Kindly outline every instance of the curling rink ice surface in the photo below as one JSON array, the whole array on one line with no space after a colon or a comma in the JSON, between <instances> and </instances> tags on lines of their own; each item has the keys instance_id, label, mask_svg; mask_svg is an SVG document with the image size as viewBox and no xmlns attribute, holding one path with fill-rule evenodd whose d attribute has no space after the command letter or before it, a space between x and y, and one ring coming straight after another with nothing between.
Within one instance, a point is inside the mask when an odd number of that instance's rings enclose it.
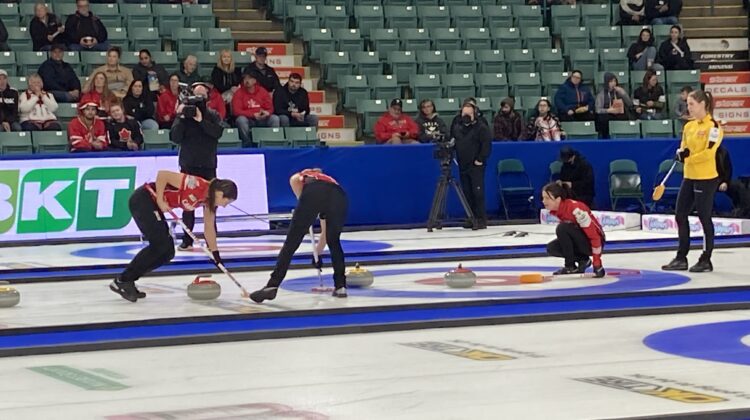
<instances>
[{"instance_id":1,"label":"curling rink ice surface","mask_svg":"<svg viewBox=\"0 0 750 420\"><path fill-rule=\"evenodd\" d=\"M211 419L574 419L682 418L692 413L719 413L750 409L750 309L724 311L439 328L270 339L14 357L0 357L0 419L206 420ZM541 284L519 284L518 274L532 272L548 274L561 265L561 259L545 257L365 265L376 277L372 288L350 288L347 300L311 291L319 282L314 268L291 269L276 299L259 305L240 297L240 290L222 274L212 274L222 287L220 299L207 302L190 301L185 291L195 274L145 277L137 285L149 295L132 305L107 289L111 279L16 284L22 299L17 307L0 309L0 345L13 339L14 330L69 328L82 325L228 316L247 317L316 311L355 312L364 308L493 300L542 299L741 287L749 284L750 248L716 248L713 273L663 272L659 268L674 256L674 251L604 254L607 276L599 279L577 275L548 278ZM345 232L345 249L350 252L381 252L544 244L553 238L553 226L527 225L494 227L475 233L464 229ZM71 267L126 263L142 244L136 242L3 248L0 270L41 267ZM283 241L283 235L220 240L223 258L276 255ZM461 263L478 274L477 285L470 289L449 289L443 282L443 274ZM263 287L271 270L234 273L248 291ZM608 232L607 241L663 239L670 236L632 231ZM199 252L179 253L179 259L206 259ZM503 236L508 231L528 231L527 237ZM327 263L323 281L330 286L332 271ZM700 250L691 250L690 262L696 262ZM309 254L310 244L304 243L298 253Z\"/></svg>"}]
</instances>

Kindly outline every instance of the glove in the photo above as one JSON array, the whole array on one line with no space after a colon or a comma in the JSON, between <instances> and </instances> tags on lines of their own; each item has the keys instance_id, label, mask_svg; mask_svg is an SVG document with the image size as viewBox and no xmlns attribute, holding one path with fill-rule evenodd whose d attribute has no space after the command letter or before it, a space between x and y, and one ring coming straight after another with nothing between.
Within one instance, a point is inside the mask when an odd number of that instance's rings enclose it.
<instances>
[{"instance_id":1,"label":"glove","mask_svg":"<svg viewBox=\"0 0 750 420\"><path fill-rule=\"evenodd\" d=\"M321 255L319 255L316 263L315 256L312 256L311 259L311 263L313 267L319 270L321 270L323 265L323 259Z\"/></svg>"},{"instance_id":2,"label":"glove","mask_svg":"<svg viewBox=\"0 0 750 420\"><path fill-rule=\"evenodd\" d=\"M224 265L219 252L218 250L212 252L213 259L213 263L217 266L218 269L219 264L220 264Z\"/></svg>"},{"instance_id":3,"label":"glove","mask_svg":"<svg viewBox=\"0 0 750 420\"><path fill-rule=\"evenodd\" d=\"M684 159L690 156L690 149L686 148L684 149L678 149L676 152L675 160L679 161L680 162L684 162Z\"/></svg>"}]
</instances>

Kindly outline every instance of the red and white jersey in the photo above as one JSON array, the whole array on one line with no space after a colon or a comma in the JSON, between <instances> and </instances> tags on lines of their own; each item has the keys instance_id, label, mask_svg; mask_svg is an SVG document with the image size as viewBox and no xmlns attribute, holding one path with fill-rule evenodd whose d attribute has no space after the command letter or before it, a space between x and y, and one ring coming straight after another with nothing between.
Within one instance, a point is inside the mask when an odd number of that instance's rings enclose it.
<instances>
[{"instance_id":1,"label":"red and white jersey","mask_svg":"<svg viewBox=\"0 0 750 420\"><path fill-rule=\"evenodd\" d=\"M312 169L306 169L299 172L299 181L305 182L305 178L313 178L318 181L328 182L335 185L339 185L338 183L334 178L323 173Z\"/></svg>"},{"instance_id":2,"label":"red and white jersey","mask_svg":"<svg viewBox=\"0 0 750 420\"><path fill-rule=\"evenodd\" d=\"M104 123L101 119L95 118L91 127L86 127L80 116L71 121L68 127L68 134L71 151L89 151L94 150L92 143L96 140L104 142L105 149L109 146L109 142Z\"/></svg>"},{"instance_id":3,"label":"red and white jersey","mask_svg":"<svg viewBox=\"0 0 750 420\"><path fill-rule=\"evenodd\" d=\"M601 255L604 236L603 228L586 204L572 199L566 199L561 201L560 205L557 211L550 212L559 219L561 223L577 223L590 241L593 256Z\"/></svg>"},{"instance_id":4,"label":"red and white jersey","mask_svg":"<svg viewBox=\"0 0 750 420\"><path fill-rule=\"evenodd\" d=\"M191 175L183 174L180 188L175 188L170 185L167 186L164 192L164 200L171 209L178 208L189 211L193 211L204 204L207 200L209 187L210 182L200 177ZM155 191L155 184L151 183L148 187Z\"/></svg>"}]
</instances>

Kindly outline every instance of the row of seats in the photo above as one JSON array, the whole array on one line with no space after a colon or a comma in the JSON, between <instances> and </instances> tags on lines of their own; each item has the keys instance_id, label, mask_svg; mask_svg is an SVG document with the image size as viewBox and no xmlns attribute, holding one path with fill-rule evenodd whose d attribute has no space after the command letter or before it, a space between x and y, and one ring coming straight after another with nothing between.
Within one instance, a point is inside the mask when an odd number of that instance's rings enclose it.
<instances>
[{"instance_id":1,"label":"row of seats","mask_svg":"<svg viewBox=\"0 0 750 420\"><path fill-rule=\"evenodd\" d=\"M67 153L70 148L66 131L36 131L34 132L0 132L0 154L63 153ZM253 128L253 139L263 147L293 147L314 146L319 144L316 127L287 127L285 128ZM171 150L176 147L169 139L169 130L144 130L144 150ZM240 148L242 144L237 129L233 128L227 128L219 140L219 148Z\"/></svg>"}]
</instances>

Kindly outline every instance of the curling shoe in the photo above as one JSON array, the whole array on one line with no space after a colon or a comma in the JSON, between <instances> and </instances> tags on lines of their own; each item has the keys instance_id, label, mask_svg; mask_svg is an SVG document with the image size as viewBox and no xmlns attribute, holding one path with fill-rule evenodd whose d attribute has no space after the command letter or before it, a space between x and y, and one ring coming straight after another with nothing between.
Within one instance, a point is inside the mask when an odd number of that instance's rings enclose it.
<instances>
[{"instance_id":1,"label":"curling shoe","mask_svg":"<svg viewBox=\"0 0 750 420\"><path fill-rule=\"evenodd\" d=\"M346 287L342 287L335 289L332 294L333 297L342 298L346 298L348 297Z\"/></svg>"},{"instance_id":2,"label":"curling shoe","mask_svg":"<svg viewBox=\"0 0 750 420\"><path fill-rule=\"evenodd\" d=\"M265 300L271 300L275 299L278 289L277 287L264 287L264 288L256 291L250 294L250 299L257 303L261 303Z\"/></svg>"},{"instance_id":3,"label":"curling shoe","mask_svg":"<svg viewBox=\"0 0 750 420\"><path fill-rule=\"evenodd\" d=\"M472 229L474 228L474 224L471 219L466 219L463 224L462 227L465 229Z\"/></svg>"},{"instance_id":4,"label":"curling shoe","mask_svg":"<svg viewBox=\"0 0 750 420\"><path fill-rule=\"evenodd\" d=\"M689 272L697 273L706 272L713 272L713 267L709 257L702 255L697 263L689 268Z\"/></svg>"},{"instance_id":5,"label":"curling shoe","mask_svg":"<svg viewBox=\"0 0 750 420\"><path fill-rule=\"evenodd\" d=\"M688 270L688 262L686 258L674 258L670 263L661 267L662 270L667 271L684 271Z\"/></svg>"},{"instance_id":6,"label":"curling shoe","mask_svg":"<svg viewBox=\"0 0 750 420\"><path fill-rule=\"evenodd\" d=\"M118 294L123 298L133 303L137 302L139 293L132 282L125 282L115 279L109 286L110 290Z\"/></svg>"},{"instance_id":7,"label":"curling shoe","mask_svg":"<svg viewBox=\"0 0 750 420\"><path fill-rule=\"evenodd\" d=\"M138 299L146 298L147 294L146 293L141 291L135 287L135 284L133 285L136 291L136 295Z\"/></svg>"},{"instance_id":8,"label":"curling shoe","mask_svg":"<svg viewBox=\"0 0 750 420\"><path fill-rule=\"evenodd\" d=\"M552 273L554 275L565 275L576 274L581 273L578 267L574 265L569 267L567 266L561 268Z\"/></svg>"},{"instance_id":9,"label":"curling shoe","mask_svg":"<svg viewBox=\"0 0 750 420\"><path fill-rule=\"evenodd\" d=\"M590 258L586 257L587 258L578 261L577 264L578 269L578 273L585 273L586 269L592 265L592 261Z\"/></svg>"},{"instance_id":10,"label":"curling shoe","mask_svg":"<svg viewBox=\"0 0 750 420\"><path fill-rule=\"evenodd\" d=\"M178 251L183 251L183 252L187 251L191 251L193 249L193 245L185 242L183 241L177 248Z\"/></svg>"}]
</instances>

